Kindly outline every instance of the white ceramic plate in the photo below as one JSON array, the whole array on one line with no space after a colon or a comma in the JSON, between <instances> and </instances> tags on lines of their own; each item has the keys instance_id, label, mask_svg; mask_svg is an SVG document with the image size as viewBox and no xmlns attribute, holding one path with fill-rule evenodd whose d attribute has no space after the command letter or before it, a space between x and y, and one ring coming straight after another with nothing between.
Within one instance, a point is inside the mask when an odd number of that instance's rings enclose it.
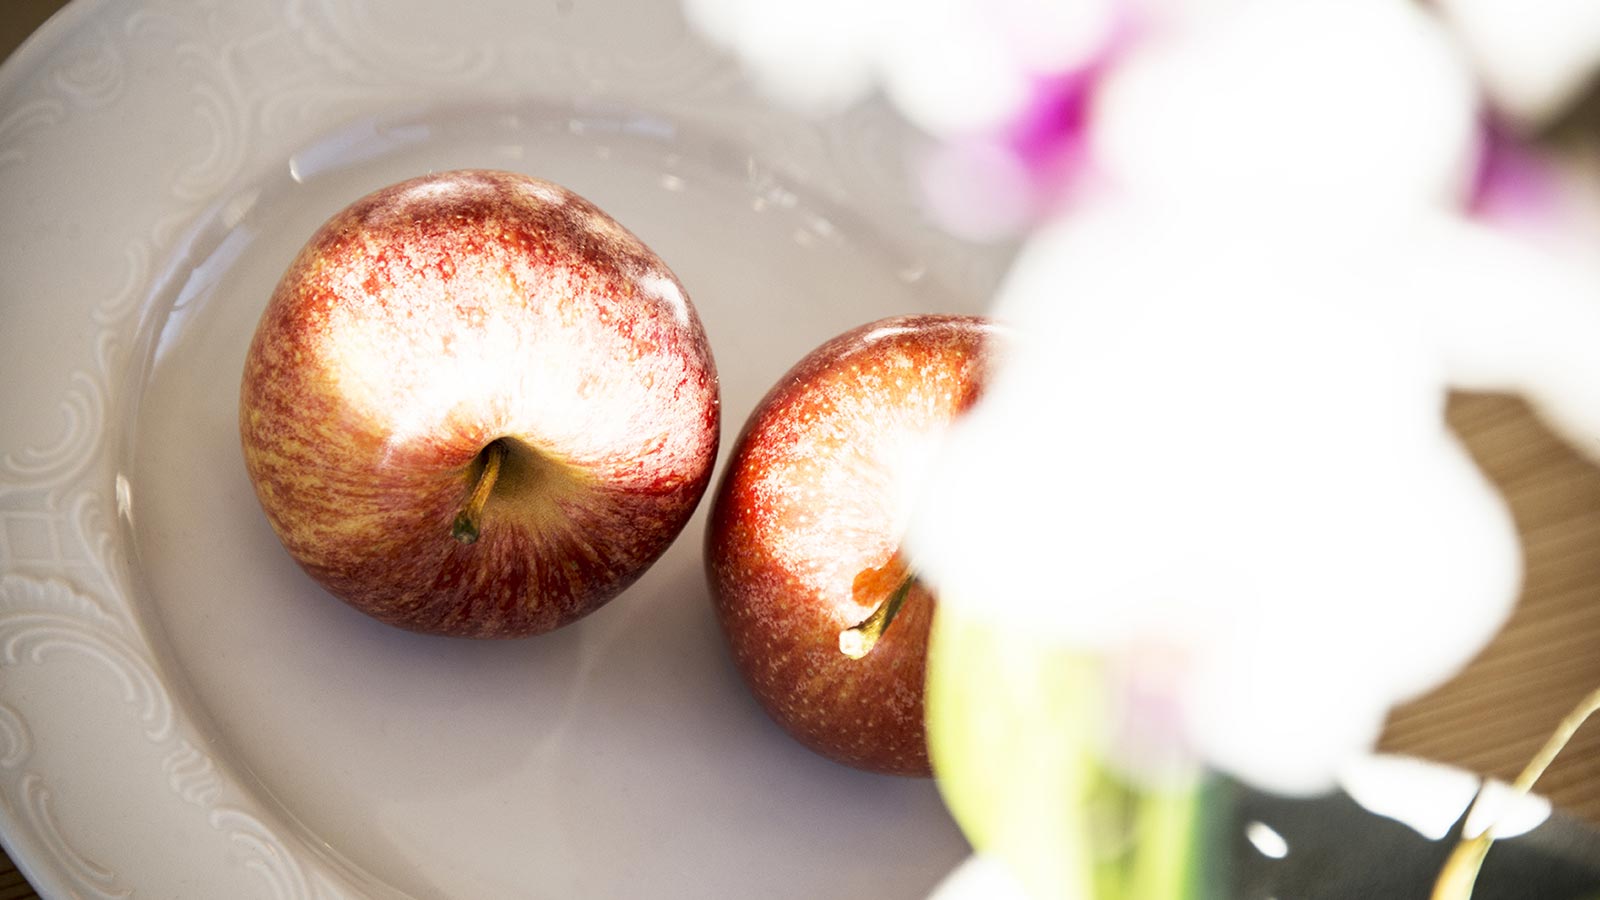
<instances>
[{"instance_id":1,"label":"white ceramic plate","mask_svg":"<svg viewBox=\"0 0 1600 900\"><path fill-rule=\"evenodd\" d=\"M326 216L367 190L432 169L482 165L527 171L574 187L634 229L676 269L700 309L723 377L725 447L761 394L793 362L822 339L879 316L916 310L977 311L1003 260L949 243L917 219L903 173L909 137L873 106L821 124L765 107L685 26L675 3L287 0L271 3L79 2L48 23L0 69L0 834L29 877L49 897L919 897L967 853L930 783L858 774L810 755L770 725L736 678L710 613L699 562L703 513L639 584L593 617L551 636L506 644L420 638L365 619L316 588L281 551L254 501L238 451L234 411L243 351L272 285L300 244Z\"/></svg>"}]
</instances>

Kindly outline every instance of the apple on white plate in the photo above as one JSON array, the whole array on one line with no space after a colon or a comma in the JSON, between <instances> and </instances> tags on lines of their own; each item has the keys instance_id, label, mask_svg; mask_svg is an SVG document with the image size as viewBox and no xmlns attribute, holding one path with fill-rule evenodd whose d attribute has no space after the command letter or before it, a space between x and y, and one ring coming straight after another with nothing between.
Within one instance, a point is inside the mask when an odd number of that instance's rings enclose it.
<instances>
[{"instance_id":1,"label":"apple on white plate","mask_svg":"<svg viewBox=\"0 0 1600 900\"><path fill-rule=\"evenodd\" d=\"M974 316L919 315L881 320L842 334L813 351L790 370L755 408L735 445L713 500L707 534L706 565L716 612L740 674L768 714L800 743L829 758L866 771L915 776L930 775L923 707L926 646L935 599L904 563L899 544L921 471L946 427L976 400L986 367L986 354L997 336L995 326Z\"/></svg>"},{"instance_id":2,"label":"apple on white plate","mask_svg":"<svg viewBox=\"0 0 1600 900\"><path fill-rule=\"evenodd\" d=\"M329 592L385 623L420 632L481 638L525 636L549 631L586 615L620 593L658 559L686 523L709 483L719 438L719 387L712 356L697 315L677 277L640 240L591 203L560 186L513 172L466 170L428 175L378 190L337 213L306 244L276 287L249 348L241 387L240 428L245 465L267 518L292 558Z\"/></svg>"}]
</instances>

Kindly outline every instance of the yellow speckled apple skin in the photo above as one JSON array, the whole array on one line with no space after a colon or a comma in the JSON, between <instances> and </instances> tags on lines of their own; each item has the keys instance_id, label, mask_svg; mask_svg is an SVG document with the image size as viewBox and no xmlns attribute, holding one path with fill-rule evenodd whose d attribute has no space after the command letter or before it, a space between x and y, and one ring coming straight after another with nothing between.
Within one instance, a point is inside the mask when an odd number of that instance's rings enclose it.
<instances>
[{"instance_id":1,"label":"yellow speckled apple skin","mask_svg":"<svg viewBox=\"0 0 1600 900\"><path fill-rule=\"evenodd\" d=\"M717 614L739 672L769 715L802 744L823 755L859 769L890 774L930 775L923 716L926 647L935 600L914 580L906 601L876 645L861 660L848 657L839 649L839 633L865 619L907 576L899 551L909 478L948 425L975 401L996 335L992 324L974 317L923 315L881 320L839 336L816 349L787 373L754 410L736 442L713 500L707 534L707 571Z\"/></svg>"},{"instance_id":2,"label":"yellow speckled apple skin","mask_svg":"<svg viewBox=\"0 0 1600 900\"><path fill-rule=\"evenodd\" d=\"M720 391L701 322L677 279L647 247L598 208L561 187L517 173L459 171L426 176L379 190L336 214L306 244L275 289L247 353L241 390L240 429L245 464L267 518L290 555L329 592L382 621L418 632L486 638L540 634L580 618L618 594L662 554L689 518L708 484L718 442ZM480 539L469 545L452 539L452 522L483 468L483 449L498 439L509 452L483 513Z\"/></svg>"}]
</instances>

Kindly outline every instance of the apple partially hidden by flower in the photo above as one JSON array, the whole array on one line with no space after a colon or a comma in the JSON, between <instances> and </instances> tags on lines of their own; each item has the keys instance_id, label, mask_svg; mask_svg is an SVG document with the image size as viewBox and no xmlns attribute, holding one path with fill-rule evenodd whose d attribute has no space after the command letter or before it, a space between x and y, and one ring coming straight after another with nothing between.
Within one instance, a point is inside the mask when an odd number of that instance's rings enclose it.
<instances>
[{"instance_id":1,"label":"apple partially hidden by flower","mask_svg":"<svg viewBox=\"0 0 1600 900\"><path fill-rule=\"evenodd\" d=\"M918 477L944 429L976 399L995 327L978 318L928 315L881 320L841 335L812 352L789 372L755 409L735 447L713 501L707 539L707 570L716 611L739 671L768 714L801 743L828 758L868 771L924 776L930 773L922 705L926 650L934 599L904 564L898 545Z\"/></svg>"},{"instance_id":2,"label":"apple partially hidden by flower","mask_svg":"<svg viewBox=\"0 0 1600 900\"><path fill-rule=\"evenodd\" d=\"M561 187L520 174L461 170L414 179L373 192L337 214L312 237L281 279L259 323L244 366L239 423L246 468L267 518L290 555L329 592L382 621L414 631L473 637L516 637L549 631L595 610L640 576L680 532L708 485L718 443L719 393L713 360L698 317L676 277L643 243L595 206Z\"/></svg>"}]
</instances>

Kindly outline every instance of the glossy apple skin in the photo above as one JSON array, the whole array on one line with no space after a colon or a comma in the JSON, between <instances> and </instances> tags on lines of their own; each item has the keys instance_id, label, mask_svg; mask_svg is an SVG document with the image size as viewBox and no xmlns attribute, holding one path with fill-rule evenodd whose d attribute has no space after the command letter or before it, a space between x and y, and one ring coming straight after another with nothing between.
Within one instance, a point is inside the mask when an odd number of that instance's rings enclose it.
<instances>
[{"instance_id":1,"label":"glossy apple skin","mask_svg":"<svg viewBox=\"0 0 1600 900\"><path fill-rule=\"evenodd\" d=\"M946 426L975 400L996 335L993 326L978 318L928 315L882 320L846 333L815 350L787 373L756 408L735 444L714 498L707 533L706 564L714 606L737 668L768 714L801 743L826 757L870 772L922 776L930 774L923 716L924 660L934 598L917 582L878 644L859 661L840 652L838 634L864 620L906 575L897 555L908 472Z\"/></svg>"},{"instance_id":2,"label":"glossy apple skin","mask_svg":"<svg viewBox=\"0 0 1600 900\"><path fill-rule=\"evenodd\" d=\"M486 638L523 636L549 631L590 613L638 578L683 528L709 483L719 432L719 390L714 364L700 321L675 275L638 239L590 203L556 185L513 173L461 170L410 180L365 196L329 220L302 249L272 294L248 351L241 388L240 427L245 466L267 518L292 558L331 593L384 622L418 632ZM484 511L480 538L469 546L452 539L452 523L483 467L483 449L497 439L512 449Z\"/></svg>"}]
</instances>

